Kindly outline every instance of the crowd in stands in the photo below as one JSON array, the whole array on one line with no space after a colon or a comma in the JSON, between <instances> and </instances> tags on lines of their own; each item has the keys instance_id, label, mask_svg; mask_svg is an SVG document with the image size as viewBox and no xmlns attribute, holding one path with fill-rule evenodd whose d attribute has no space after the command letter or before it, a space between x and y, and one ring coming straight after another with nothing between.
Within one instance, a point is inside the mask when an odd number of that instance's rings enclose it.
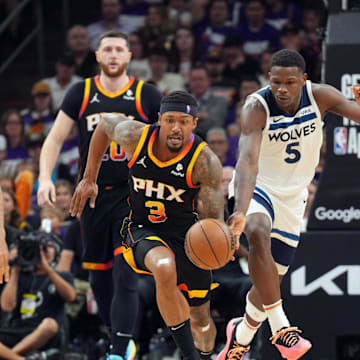
<instances>
[{"instance_id":1,"label":"crowd in stands","mask_svg":"<svg viewBox=\"0 0 360 360\"><path fill-rule=\"evenodd\" d=\"M209 145L217 155L224 167L224 188L226 192L236 162L238 137L241 131L239 123L241 108L249 94L269 84L270 56L280 48L289 48L300 52L306 60L308 78L319 83L322 59L321 28L325 22L324 9L316 7L312 1L261 0L170 0L166 1L144 0L98 0L101 5L101 13L97 22L89 24L85 16L82 24L74 24L67 30L65 52L60 54L56 62L53 76L38 80L29 91L29 106L24 109L9 109L1 114L0 131L0 184L4 192L5 220L8 244L11 249L19 234L40 229L43 219L51 219L51 231L59 237L63 247L58 264L58 271L73 274L77 299L66 307L71 341L78 341L80 336L88 336L90 331L104 333L92 303L87 271L81 268L81 231L79 219L69 217L70 202L78 173L79 145L78 132L75 126L61 150L61 154L51 178L56 185L56 202L53 208L40 209L36 201L41 146L55 119L57 111L68 89L77 81L97 74L97 64L95 54L98 36L106 31L115 29L129 34L129 43L133 56L128 68L129 75L154 84L164 95L174 90L185 89L192 93L199 102L198 124L196 131ZM229 310L223 299L234 296L241 298L251 284L246 274L236 277L242 281L241 287L235 282L234 266L241 272L238 262L234 262L217 275L227 285L214 293L216 312L223 317L230 317ZM138 341L146 342L141 353L146 354L149 340L141 333L141 329L150 329L143 324L149 320L149 310L156 313L155 297L149 280L144 278L140 283L140 295L144 299L137 333ZM316 178L311 185L311 195L316 191ZM226 208L226 217L232 210ZM226 282L230 275L234 281Z\"/></svg>"}]
</instances>

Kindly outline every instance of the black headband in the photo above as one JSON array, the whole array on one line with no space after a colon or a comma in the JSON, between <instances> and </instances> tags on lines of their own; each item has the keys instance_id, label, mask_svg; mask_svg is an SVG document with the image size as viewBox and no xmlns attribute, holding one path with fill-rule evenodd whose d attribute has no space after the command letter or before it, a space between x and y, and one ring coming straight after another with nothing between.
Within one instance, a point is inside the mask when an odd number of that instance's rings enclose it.
<instances>
[{"instance_id":1,"label":"black headband","mask_svg":"<svg viewBox=\"0 0 360 360\"><path fill-rule=\"evenodd\" d=\"M183 103L177 103L173 102L175 103L164 103L160 105L160 114L171 111L176 111L181 112L192 115L195 119L197 117L198 107L199 106L193 105L187 105Z\"/></svg>"}]
</instances>

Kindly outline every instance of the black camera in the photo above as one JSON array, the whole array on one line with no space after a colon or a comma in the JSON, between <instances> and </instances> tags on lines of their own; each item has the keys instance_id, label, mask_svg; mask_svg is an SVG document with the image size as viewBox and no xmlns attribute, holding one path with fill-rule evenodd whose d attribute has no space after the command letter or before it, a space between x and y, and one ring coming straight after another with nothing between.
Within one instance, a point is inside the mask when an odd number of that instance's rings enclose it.
<instances>
[{"instance_id":1,"label":"black camera","mask_svg":"<svg viewBox=\"0 0 360 360\"><path fill-rule=\"evenodd\" d=\"M41 246L45 247L50 244L54 247L55 251L55 260L57 260L60 254L61 248L61 241L59 237L54 234L41 231L34 231L26 234L19 235L16 242L18 251L17 260L18 265L23 269L26 268L31 268L35 265L41 263L40 248Z\"/></svg>"}]
</instances>

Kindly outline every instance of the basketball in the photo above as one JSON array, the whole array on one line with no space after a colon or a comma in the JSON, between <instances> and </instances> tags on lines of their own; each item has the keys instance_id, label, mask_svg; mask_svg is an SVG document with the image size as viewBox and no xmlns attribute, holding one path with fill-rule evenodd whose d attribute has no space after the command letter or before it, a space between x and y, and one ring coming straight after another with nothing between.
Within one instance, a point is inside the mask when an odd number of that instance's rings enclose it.
<instances>
[{"instance_id":1,"label":"basketball","mask_svg":"<svg viewBox=\"0 0 360 360\"><path fill-rule=\"evenodd\" d=\"M199 268L206 270L212 270L221 268L231 260L235 250L235 241L229 227L224 223L215 219L209 219L211 218L201 220L192 225L187 232L185 240L185 251L190 261Z\"/></svg>"}]
</instances>

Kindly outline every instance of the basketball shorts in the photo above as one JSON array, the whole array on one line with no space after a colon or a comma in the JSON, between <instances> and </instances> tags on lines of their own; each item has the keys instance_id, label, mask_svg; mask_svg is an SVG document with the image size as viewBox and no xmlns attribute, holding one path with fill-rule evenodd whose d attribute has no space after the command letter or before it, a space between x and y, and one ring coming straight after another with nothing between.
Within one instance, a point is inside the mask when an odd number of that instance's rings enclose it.
<instances>
[{"instance_id":1,"label":"basketball shorts","mask_svg":"<svg viewBox=\"0 0 360 360\"><path fill-rule=\"evenodd\" d=\"M295 195L278 197L271 194L263 190L260 186L256 186L247 212L247 216L256 213L263 213L268 216L272 224L271 237L271 251L278 270L279 275L285 275L289 267L292 263L295 256L296 250L299 243L301 227L308 194L307 189L295 196Z\"/></svg>"},{"instance_id":2,"label":"basketball shorts","mask_svg":"<svg viewBox=\"0 0 360 360\"><path fill-rule=\"evenodd\" d=\"M217 287L217 284L212 284L212 278L211 271L203 270L197 267L190 261L186 255L184 247L184 241L183 230L176 233L164 233L148 228L142 227L132 224L129 228L126 242L129 247L124 253L124 257L133 270L139 273L147 274L151 274L144 264L145 257L148 251L157 246L164 246L169 248L175 258L177 274L177 283L179 288L187 300L189 306L200 306L209 300L211 289Z\"/></svg>"},{"instance_id":3,"label":"basketball shorts","mask_svg":"<svg viewBox=\"0 0 360 360\"><path fill-rule=\"evenodd\" d=\"M124 220L129 214L130 208L127 200L128 196L128 189L121 187L107 187L99 190L94 209L90 208L89 203L86 204L83 212L81 218L83 245L84 249L83 254L83 268L91 270L108 270L112 267L114 255L122 252L122 243L123 239L120 234L121 227Z\"/></svg>"}]
</instances>

